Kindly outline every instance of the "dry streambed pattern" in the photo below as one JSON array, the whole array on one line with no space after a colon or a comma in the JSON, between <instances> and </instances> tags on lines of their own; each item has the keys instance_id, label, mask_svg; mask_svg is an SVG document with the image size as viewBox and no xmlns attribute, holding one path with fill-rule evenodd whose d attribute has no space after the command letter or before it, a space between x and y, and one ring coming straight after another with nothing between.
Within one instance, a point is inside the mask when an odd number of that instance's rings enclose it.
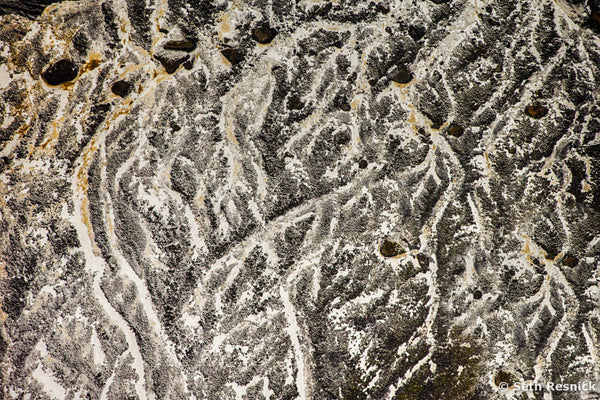
<instances>
[{"instance_id":1,"label":"dry streambed pattern","mask_svg":"<svg viewBox=\"0 0 600 400\"><path fill-rule=\"evenodd\" d=\"M497 398L499 383L529 380L578 382L599 379L598 273L600 241L600 109L598 105L600 49L598 4L593 1L416 0L371 2L203 1L161 0L144 2L119 0L23 4L13 0L0 7L0 186L1 398L186 399L456 399ZM549 398L575 398L573 393L551 393Z\"/></svg>"}]
</instances>

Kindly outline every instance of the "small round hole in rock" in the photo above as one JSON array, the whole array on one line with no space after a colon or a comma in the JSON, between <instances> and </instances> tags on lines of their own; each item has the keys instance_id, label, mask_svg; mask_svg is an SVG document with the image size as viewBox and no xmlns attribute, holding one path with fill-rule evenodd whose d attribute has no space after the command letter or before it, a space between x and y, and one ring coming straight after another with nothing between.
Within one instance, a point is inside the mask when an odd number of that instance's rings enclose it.
<instances>
[{"instance_id":1,"label":"small round hole in rock","mask_svg":"<svg viewBox=\"0 0 600 400\"><path fill-rule=\"evenodd\" d=\"M225 48L221 50L221 54L233 65L240 63L243 59L243 57L239 50L232 48Z\"/></svg>"},{"instance_id":2,"label":"small round hole in rock","mask_svg":"<svg viewBox=\"0 0 600 400\"><path fill-rule=\"evenodd\" d=\"M77 65L70 60L66 59L61 59L53 64L49 67L42 73L42 77L46 83L52 86L56 86L74 80L77 76L79 72Z\"/></svg>"},{"instance_id":3,"label":"small round hole in rock","mask_svg":"<svg viewBox=\"0 0 600 400\"><path fill-rule=\"evenodd\" d=\"M194 39L187 38L180 40L172 40L165 43L163 47L166 50L182 51L189 52L193 51L196 47L196 40Z\"/></svg>"},{"instance_id":4,"label":"small round hole in rock","mask_svg":"<svg viewBox=\"0 0 600 400\"><path fill-rule=\"evenodd\" d=\"M516 380L516 378L510 373L500 370L496 375L494 378L494 383L498 386L499 386L504 383L505 384L509 386L512 386Z\"/></svg>"},{"instance_id":5,"label":"small round hole in rock","mask_svg":"<svg viewBox=\"0 0 600 400\"><path fill-rule=\"evenodd\" d=\"M389 240L385 240L381 243L380 248L380 252L382 256L387 257L394 257L404 252L404 250L401 245L395 242Z\"/></svg>"},{"instance_id":6,"label":"small round hole in rock","mask_svg":"<svg viewBox=\"0 0 600 400\"><path fill-rule=\"evenodd\" d=\"M577 266L579 261L578 260L577 258L571 255L566 255L568 256L565 256L562 262L565 266L572 268L576 267Z\"/></svg>"},{"instance_id":7,"label":"small round hole in rock","mask_svg":"<svg viewBox=\"0 0 600 400\"><path fill-rule=\"evenodd\" d=\"M525 109L525 113L531 117L537 119L539 119L543 117L548 114L548 109L544 106L538 102L534 102L526 107Z\"/></svg>"},{"instance_id":8,"label":"small round hole in rock","mask_svg":"<svg viewBox=\"0 0 600 400\"><path fill-rule=\"evenodd\" d=\"M126 97L131 91L132 87L131 83L128 82L123 80L119 80L119 81L114 82L111 87L111 89L112 93L118 96L122 97Z\"/></svg>"},{"instance_id":9,"label":"small round hole in rock","mask_svg":"<svg viewBox=\"0 0 600 400\"><path fill-rule=\"evenodd\" d=\"M449 127L447 131L449 135L456 137L461 137L464 132L464 128L454 123L452 123Z\"/></svg>"},{"instance_id":10,"label":"small round hole in rock","mask_svg":"<svg viewBox=\"0 0 600 400\"><path fill-rule=\"evenodd\" d=\"M291 110L299 110L303 108L304 106L303 102L300 99L297 95L293 95L288 98L287 104L287 108Z\"/></svg>"},{"instance_id":11,"label":"small round hole in rock","mask_svg":"<svg viewBox=\"0 0 600 400\"><path fill-rule=\"evenodd\" d=\"M401 84L406 84L413 80L413 75L407 66L403 65L398 65L394 70L389 73L388 78L394 82Z\"/></svg>"},{"instance_id":12,"label":"small round hole in rock","mask_svg":"<svg viewBox=\"0 0 600 400\"><path fill-rule=\"evenodd\" d=\"M264 25L255 28L252 32L252 36L258 43L263 44L267 44L271 42L274 38L276 34L276 31L268 26Z\"/></svg>"}]
</instances>

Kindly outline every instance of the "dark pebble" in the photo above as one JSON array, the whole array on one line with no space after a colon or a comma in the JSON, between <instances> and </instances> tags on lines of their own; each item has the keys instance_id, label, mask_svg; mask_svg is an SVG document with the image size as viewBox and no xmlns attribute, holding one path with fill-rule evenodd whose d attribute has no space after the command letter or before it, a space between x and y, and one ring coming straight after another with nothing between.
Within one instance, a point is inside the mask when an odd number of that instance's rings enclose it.
<instances>
[{"instance_id":1,"label":"dark pebble","mask_svg":"<svg viewBox=\"0 0 600 400\"><path fill-rule=\"evenodd\" d=\"M132 87L131 83L128 82L123 80L119 80L119 81L114 82L111 87L111 91L116 95L121 97L125 97L130 94Z\"/></svg>"},{"instance_id":2,"label":"dark pebble","mask_svg":"<svg viewBox=\"0 0 600 400\"><path fill-rule=\"evenodd\" d=\"M429 267L430 261L429 257L424 254L420 253L418 254L417 255L417 260L419 264L422 268L426 269Z\"/></svg>"},{"instance_id":3,"label":"dark pebble","mask_svg":"<svg viewBox=\"0 0 600 400\"><path fill-rule=\"evenodd\" d=\"M483 294L482 293L480 290L475 290L473 294L473 298L477 300L481 299Z\"/></svg>"},{"instance_id":4,"label":"dark pebble","mask_svg":"<svg viewBox=\"0 0 600 400\"><path fill-rule=\"evenodd\" d=\"M543 154L538 150L536 148L531 154L531 158L536 161L538 161L542 159L543 158Z\"/></svg>"},{"instance_id":5,"label":"dark pebble","mask_svg":"<svg viewBox=\"0 0 600 400\"><path fill-rule=\"evenodd\" d=\"M505 383L509 385L507 386L512 386L516 379L513 375L507 372L500 370L497 374L494 379L494 383L498 386L499 386L503 383Z\"/></svg>"},{"instance_id":6,"label":"dark pebble","mask_svg":"<svg viewBox=\"0 0 600 400\"><path fill-rule=\"evenodd\" d=\"M375 6L375 10L380 13L384 14L388 14L390 10L390 8L386 5L380 2Z\"/></svg>"},{"instance_id":7,"label":"dark pebble","mask_svg":"<svg viewBox=\"0 0 600 400\"><path fill-rule=\"evenodd\" d=\"M554 249L548 249L545 254L545 258L548 260L553 260L557 257L558 253L558 250Z\"/></svg>"},{"instance_id":8,"label":"dark pebble","mask_svg":"<svg viewBox=\"0 0 600 400\"><path fill-rule=\"evenodd\" d=\"M577 266L579 261L578 260L577 258L571 255L567 255L562 261L563 264L568 267L573 268Z\"/></svg>"},{"instance_id":9,"label":"dark pebble","mask_svg":"<svg viewBox=\"0 0 600 400\"><path fill-rule=\"evenodd\" d=\"M303 102L300 99L297 95L293 95L288 98L287 104L287 108L291 110L299 110L303 108L304 106Z\"/></svg>"},{"instance_id":10,"label":"dark pebble","mask_svg":"<svg viewBox=\"0 0 600 400\"><path fill-rule=\"evenodd\" d=\"M196 48L196 41L193 39L188 38L181 40L174 40L166 42L163 47L166 50L170 50L190 52Z\"/></svg>"},{"instance_id":11,"label":"dark pebble","mask_svg":"<svg viewBox=\"0 0 600 400\"><path fill-rule=\"evenodd\" d=\"M351 107L349 103L345 102L341 104L340 107L343 111L350 111Z\"/></svg>"},{"instance_id":12,"label":"dark pebble","mask_svg":"<svg viewBox=\"0 0 600 400\"><path fill-rule=\"evenodd\" d=\"M587 26L589 26L594 32L599 33L600 33L600 10L592 10L590 14L587 22Z\"/></svg>"},{"instance_id":13,"label":"dark pebble","mask_svg":"<svg viewBox=\"0 0 600 400\"><path fill-rule=\"evenodd\" d=\"M388 74L388 78L394 82L402 84L408 83L413 79L413 75L411 71L404 65L399 65L392 71Z\"/></svg>"},{"instance_id":14,"label":"dark pebble","mask_svg":"<svg viewBox=\"0 0 600 400\"><path fill-rule=\"evenodd\" d=\"M525 113L531 117L537 119L539 119L543 117L548 114L548 109L544 106L539 103L539 102L534 102L526 107L525 109Z\"/></svg>"},{"instance_id":15,"label":"dark pebble","mask_svg":"<svg viewBox=\"0 0 600 400\"><path fill-rule=\"evenodd\" d=\"M404 252L404 250L398 243L388 240L384 240L382 244L380 246L380 252L382 256L387 257L394 257Z\"/></svg>"},{"instance_id":16,"label":"dark pebble","mask_svg":"<svg viewBox=\"0 0 600 400\"><path fill-rule=\"evenodd\" d=\"M79 68L70 60L66 59L61 59L53 64L42 73L42 77L47 84L54 86L59 85L73 80L76 78L79 72Z\"/></svg>"},{"instance_id":17,"label":"dark pebble","mask_svg":"<svg viewBox=\"0 0 600 400\"><path fill-rule=\"evenodd\" d=\"M425 35L426 31L425 27L416 25L414 25L409 27L408 32L409 36L415 41L417 41L421 39Z\"/></svg>"},{"instance_id":18,"label":"dark pebble","mask_svg":"<svg viewBox=\"0 0 600 400\"><path fill-rule=\"evenodd\" d=\"M239 63L243 60L243 58L241 54L238 49L232 48L225 48L221 50L221 54L233 65L235 65Z\"/></svg>"},{"instance_id":19,"label":"dark pebble","mask_svg":"<svg viewBox=\"0 0 600 400\"><path fill-rule=\"evenodd\" d=\"M361 159L358 164L360 169L365 169L368 165L368 161L364 159Z\"/></svg>"},{"instance_id":20,"label":"dark pebble","mask_svg":"<svg viewBox=\"0 0 600 400\"><path fill-rule=\"evenodd\" d=\"M276 34L276 31L268 26L264 25L255 28L252 32L252 36L258 43L263 44L267 44L271 42L274 38Z\"/></svg>"},{"instance_id":21,"label":"dark pebble","mask_svg":"<svg viewBox=\"0 0 600 400\"><path fill-rule=\"evenodd\" d=\"M155 54L154 57L156 59L162 64L165 69L167 73L172 74L179 68L179 66L189 60L189 55L185 54L184 56L180 57L172 57L166 54Z\"/></svg>"},{"instance_id":22,"label":"dark pebble","mask_svg":"<svg viewBox=\"0 0 600 400\"><path fill-rule=\"evenodd\" d=\"M464 133L464 129L460 126L454 123L452 123L449 127L447 131L448 134L455 137L460 137Z\"/></svg>"}]
</instances>

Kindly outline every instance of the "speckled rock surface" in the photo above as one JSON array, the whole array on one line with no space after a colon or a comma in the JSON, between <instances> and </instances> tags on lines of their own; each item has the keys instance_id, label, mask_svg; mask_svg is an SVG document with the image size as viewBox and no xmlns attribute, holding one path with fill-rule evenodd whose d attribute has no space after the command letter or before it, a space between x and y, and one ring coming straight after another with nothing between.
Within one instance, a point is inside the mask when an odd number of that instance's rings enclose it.
<instances>
[{"instance_id":1,"label":"speckled rock surface","mask_svg":"<svg viewBox=\"0 0 600 400\"><path fill-rule=\"evenodd\" d=\"M599 267L600 263L600 2L593 0L492 0L274 1L99 0L58 2L0 0L0 399L527 399L588 399L600 396L599 391L515 391L516 383L579 383L600 381Z\"/></svg>"}]
</instances>

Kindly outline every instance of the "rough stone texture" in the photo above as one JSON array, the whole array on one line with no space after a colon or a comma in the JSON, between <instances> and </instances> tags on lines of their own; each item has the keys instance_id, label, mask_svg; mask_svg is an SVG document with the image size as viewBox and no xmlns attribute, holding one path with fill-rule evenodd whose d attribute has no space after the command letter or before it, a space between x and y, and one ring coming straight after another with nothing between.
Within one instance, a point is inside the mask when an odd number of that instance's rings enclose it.
<instances>
[{"instance_id":1,"label":"rough stone texture","mask_svg":"<svg viewBox=\"0 0 600 400\"><path fill-rule=\"evenodd\" d=\"M600 262L600 3L596 1L506 0L286 1L88 0L56 3L0 0L0 399L500 399L590 399L599 393L567 392L502 393L498 386L519 382L574 383L600 380L599 268ZM49 84L42 75L60 60L68 60L71 74Z\"/></svg>"}]
</instances>

